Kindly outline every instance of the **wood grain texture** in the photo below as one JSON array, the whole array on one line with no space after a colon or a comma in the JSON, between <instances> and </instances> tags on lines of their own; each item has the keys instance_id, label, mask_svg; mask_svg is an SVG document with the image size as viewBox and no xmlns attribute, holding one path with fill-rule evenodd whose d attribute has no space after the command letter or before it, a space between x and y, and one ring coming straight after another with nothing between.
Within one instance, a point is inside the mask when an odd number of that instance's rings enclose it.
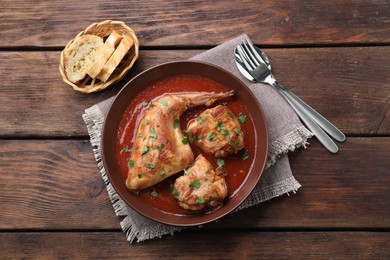
<instances>
[{"instance_id":1,"label":"wood grain texture","mask_svg":"<svg viewBox=\"0 0 390 260\"><path fill-rule=\"evenodd\" d=\"M2 256L6 258L29 259L106 259L192 259L388 259L390 255L388 244L390 237L390 233L374 232L320 232L312 233L290 232L181 232L172 237L168 236L157 240L131 245L126 242L124 235L118 232L54 233L0 233L0 238L2 250Z\"/></svg>"},{"instance_id":2,"label":"wood grain texture","mask_svg":"<svg viewBox=\"0 0 390 260\"><path fill-rule=\"evenodd\" d=\"M385 47L361 47L359 48L315 48L265 49L271 60L274 72L279 81L312 106L347 134L352 135L390 135L390 90L389 86L390 78L390 49ZM108 89L94 94L84 94L76 92L63 82L58 70L60 52L0 52L0 79L0 89L2 93L0 97L0 136L6 137L31 136L86 136L87 132L81 117L84 110L96 103L116 94L121 87L136 74L155 65L168 61L188 59L204 50L187 50L183 51L172 50L168 51L141 51L140 58L133 69L122 81Z\"/></svg>"},{"instance_id":3,"label":"wood grain texture","mask_svg":"<svg viewBox=\"0 0 390 260\"><path fill-rule=\"evenodd\" d=\"M228 216L218 222L205 226L206 229L255 229L266 230L275 228L292 229L390 229L390 202L388 198L390 183L389 173L390 165L389 137L385 138L348 138L346 143L342 144L338 155L330 154L314 139L307 150L300 150L291 154L291 162L293 173L303 187L295 194L284 196ZM23 229L58 229L62 230L73 229L118 229L120 220L116 218L104 187L88 141L68 140L2 140L0 148L0 181L1 185L0 202L2 213L0 217L0 229L6 230ZM236 221L243 218L246 221Z\"/></svg>"},{"instance_id":4,"label":"wood grain texture","mask_svg":"<svg viewBox=\"0 0 390 260\"><path fill-rule=\"evenodd\" d=\"M0 2L0 47L40 46L44 47L53 46L65 46L68 41L92 23L108 19L124 21L135 30L141 42L141 46L208 46L217 45L229 38L245 33L252 37L257 44L266 45L291 45L366 44L389 43L390 39L390 2L385 0L357 0L339 1L335 0L325 1L318 0L312 1L287 0L283 1L259 1L255 0L243 1L195 1L191 0L179 1L98 1L94 0L82 1L69 1L65 4L61 1L7 1Z\"/></svg>"}]
</instances>

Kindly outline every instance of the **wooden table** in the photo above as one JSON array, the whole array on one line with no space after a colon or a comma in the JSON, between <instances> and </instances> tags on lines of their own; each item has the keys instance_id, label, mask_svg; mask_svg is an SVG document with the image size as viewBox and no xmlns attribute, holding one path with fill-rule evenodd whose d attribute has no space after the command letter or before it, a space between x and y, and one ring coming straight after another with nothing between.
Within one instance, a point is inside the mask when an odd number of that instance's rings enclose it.
<instances>
[{"instance_id":1,"label":"wooden table","mask_svg":"<svg viewBox=\"0 0 390 260\"><path fill-rule=\"evenodd\" d=\"M171 1L1 1L0 5L0 209L0 258L119 258L162 259L185 258L230 259L287 258L332 259L337 258L390 259L390 2L385 0L325 1ZM242 33L248 34L254 42L269 54L275 74L281 82L340 128L348 137L337 155L329 154L314 137L307 150L300 149L290 154L291 168L303 187L294 195L281 197L226 217L219 222L142 243L129 244L119 226L119 219L115 216L92 153L86 128L81 117L84 109L117 93L125 83L138 73L152 66L169 61L187 59ZM63 82L58 69L60 52L71 38L92 23L107 19L122 20L134 29L141 42L140 58L126 78L108 90L89 95L76 92Z\"/></svg>"}]
</instances>

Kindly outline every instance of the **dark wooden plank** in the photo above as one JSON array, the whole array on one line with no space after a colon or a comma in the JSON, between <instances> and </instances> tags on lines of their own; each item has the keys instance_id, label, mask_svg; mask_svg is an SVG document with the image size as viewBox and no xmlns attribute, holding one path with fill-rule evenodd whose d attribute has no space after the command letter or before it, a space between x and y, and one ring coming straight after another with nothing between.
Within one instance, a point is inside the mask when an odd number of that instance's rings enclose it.
<instances>
[{"instance_id":1,"label":"dark wooden plank","mask_svg":"<svg viewBox=\"0 0 390 260\"><path fill-rule=\"evenodd\" d=\"M2 1L0 7L0 43L0 47L31 46L63 46L79 32L94 22L99 22L107 19L120 20L124 21L135 30L140 39L143 46L165 46L188 45L194 46L207 45L216 45L227 39L242 33L246 33L251 36L256 43L264 45L327 44L367 44L390 43L390 31L389 27L390 5L387 0L357 0L339 1L335 0L325 1L259 1L255 0L242 2L238 1L171 1L134 1L130 3L126 1L115 2L111 1L67 1L66 6L61 0L41 2L30 1Z\"/></svg>"},{"instance_id":2,"label":"dark wooden plank","mask_svg":"<svg viewBox=\"0 0 390 260\"><path fill-rule=\"evenodd\" d=\"M390 138L348 138L345 144L340 145L339 155L332 155L322 148L317 141L313 141L307 150L298 150L291 155L291 163L294 174L303 186L294 196L284 196L228 216L215 224L207 225L206 228L220 229L255 228L262 229L278 228L333 229L342 228L373 229L390 228L390 202L388 198L390 183L389 167L390 150ZM106 229L119 228L119 220L115 217L92 154L91 147L87 141L67 140L2 140L0 148L0 203L2 210L0 217L0 229L6 230L21 229ZM243 218L246 221L236 221Z\"/></svg>"},{"instance_id":3,"label":"dark wooden plank","mask_svg":"<svg viewBox=\"0 0 390 260\"><path fill-rule=\"evenodd\" d=\"M311 232L307 233L301 232L223 232L184 232L152 241L137 244L129 245L122 233L115 232L83 233L23 233L0 233L0 239L2 247L2 256L6 258L60 259L101 259L105 258L114 259L248 259L388 259L390 255L390 250L388 246L390 238L390 234L381 232Z\"/></svg>"},{"instance_id":4,"label":"dark wooden plank","mask_svg":"<svg viewBox=\"0 0 390 260\"><path fill-rule=\"evenodd\" d=\"M326 117L347 134L358 135L390 135L390 89L387 84L390 80L390 48L384 47L362 47L360 48L316 48L266 49L271 59L276 77L287 87ZM0 76L1 80L0 111L0 136L62 136L87 135L86 129L81 118L84 109L117 93L120 88L137 73L158 64L169 61L186 59L203 51L201 50L188 50L182 51L173 50L169 51L141 51L141 56L132 71L119 83L104 91L89 95L76 92L63 82L58 70L59 58L59 52L0 52Z\"/></svg>"}]
</instances>

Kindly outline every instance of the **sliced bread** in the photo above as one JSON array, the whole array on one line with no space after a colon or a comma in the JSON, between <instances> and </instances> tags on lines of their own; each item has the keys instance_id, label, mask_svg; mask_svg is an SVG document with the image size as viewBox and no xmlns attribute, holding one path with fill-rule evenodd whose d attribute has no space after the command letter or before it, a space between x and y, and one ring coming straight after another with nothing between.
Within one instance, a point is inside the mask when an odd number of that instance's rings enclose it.
<instances>
[{"instance_id":1,"label":"sliced bread","mask_svg":"<svg viewBox=\"0 0 390 260\"><path fill-rule=\"evenodd\" d=\"M97 78L103 82L106 82L109 78L115 69L119 64L128 52L134 43L132 39L129 37L123 37L121 41L116 49L109 59L104 65L101 71L100 72L97 76Z\"/></svg>"},{"instance_id":2,"label":"sliced bread","mask_svg":"<svg viewBox=\"0 0 390 260\"><path fill-rule=\"evenodd\" d=\"M121 40L122 36L114 31L109 36L104 43L104 45L101 49L101 51L97 53L93 62L87 69L86 71L88 75L92 78L96 78L97 76L101 71L108 60L114 52L116 48L116 47Z\"/></svg>"},{"instance_id":3,"label":"sliced bread","mask_svg":"<svg viewBox=\"0 0 390 260\"><path fill-rule=\"evenodd\" d=\"M85 78L86 74L86 70L92 63L97 53L99 52L103 45L103 40L101 37L93 35L82 35L75 40L64 53L65 69L68 78L71 82L76 83Z\"/></svg>"}]
</instances>

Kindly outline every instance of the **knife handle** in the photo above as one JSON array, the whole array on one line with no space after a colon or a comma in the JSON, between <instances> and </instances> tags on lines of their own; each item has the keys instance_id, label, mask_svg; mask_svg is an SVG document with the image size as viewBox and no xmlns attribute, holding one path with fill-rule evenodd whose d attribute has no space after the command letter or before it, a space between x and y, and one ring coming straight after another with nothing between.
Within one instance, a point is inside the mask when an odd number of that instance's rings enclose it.
<instances>
[{"instance_id":1,"label":"knife handle","mask_svg":"<svg viewBox=\"0 0 390 260\"><path fill-rule=\"evenodd\" d=\"M278 89L279 91L284 93L287 99L295 103L295 105L299 107L302 111L311 117L324 131L332 137L339 142L344 142L346 139L345 135L335 126L324 117L306 103L293 93L287 89L283 87L280 83L276 82L274 87Z\"/></svg>"},{"instance_id":2,"label":"knife handle","mask_svg":"<svg viewBox=\"0 0 390 260\"><path fill-rule=\"evenodd\" d=\"M281 94L291 106L297 114L299 117L305 124L308 128L317 138L320 142L328 151L332 153L337 153L338 151L338 147L333 141L324 131L313 119L312 117L305 113L305 111L293 100L291 100L289 96L282 89L275 86L274 86Z\"/></svg>"}]
</instances>

